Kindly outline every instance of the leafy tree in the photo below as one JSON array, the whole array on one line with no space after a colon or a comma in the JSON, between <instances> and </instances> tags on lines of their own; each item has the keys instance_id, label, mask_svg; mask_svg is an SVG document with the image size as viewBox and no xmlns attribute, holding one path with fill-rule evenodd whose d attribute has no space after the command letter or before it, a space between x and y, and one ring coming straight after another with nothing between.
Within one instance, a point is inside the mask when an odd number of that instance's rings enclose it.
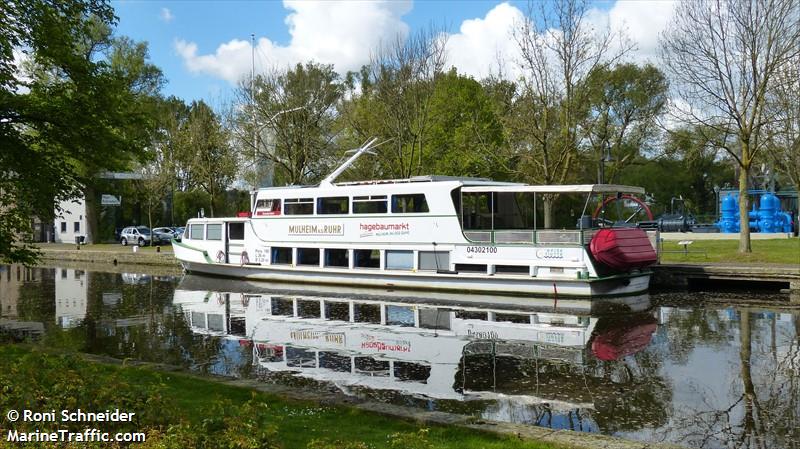
<instances>
[{"instance_id":1,"label":"leafy tree","mask_svg":"<svg viewBox=\"0 0 800 449\"><path fill-rule=\"evenodd\" d=\"M665 109L668 85L664 74L653 65L640 66L628 63L609 68L604 66L598 67L590 73L587 82L591 120L587 123L587 139L591 148L588 155L594 163L599 163L599 170L603 171L604 158L608 152L612 159L608 165L609 171L598 177L599 181L613 183L619 170L635 161L645 147L653 148L652 143L658 133L657 119Z\"/></svg>"},{"instance_id":2,"label":"leafy tree","mask_svg":"<svg viewBox=\"0 0 800 449\"><path fill-rule=\"evenodd\" d=\"M496 178L506 178L510 175L503 169L506 163L504 131L500 119L497 115L491 98L482 85L473 79L459 75L453 69L447 73L437 77L433 96L430 105L430 124L427 141L423 149L423 164L429 173L436 174L460 176L469 175Z\"/></svg>"},{"instance_id":3,"label":"leafy tree","mask_svg":"<svg viewBox=\"0 0 800 449\"><path fill-rule=\"evenodd\" d=\"M153 124L145 103L141 73L130 72L132 66L120 65L121 53L115 53L109 30L116 20L109 2L98 0L76 0L65 2L31 0L24 2L3 2L0 8L0 136L3 146L0 156L0 260L32 263L37 255L27 239L31 230L30 217L36 216L46 222L52 220L54 207L61 201L80 196L82 186L90 185L92 176L100 171L122 169L141 154ZM16 55L27 61L24 72L14 61Z\"/></svg>"},{"instance_id":4,"label":"leafy tree","mask_svg":"<svg viewBox=\"0 0 800 449\"><path fill-rule=\"evenodd\" d=\"M197 186L209 194L209 211L211 217L215 215L215 203L233 181L237 170L236 158L226 129L222 126L216 113L202 101L191 103L188 118L183 128L185 143L181 155L182 161L191 173L191 177Z\"/></svg>"},{"instance_id":5,"label":"leafy tree","mask_svg":"<svg viewBox=\"0 0 800 449\"><path fill-rule=\"evenodd\" d=\"M692 125L700 125L717 133L727 133L731 136L722 146L739 165L739 207L741 227L739 251L745 253L751 252L748 212L748 178L751 167L765 147L765 127L774 120L773 112L767 106L770 93L774 91L780 74L793 63L800 52L800 13L796 0L736 1L732 0L713 2L681 2L661 42L663 63L678 90L679 98L688 106L679 111L678 118Z\"/></svg>"},{"instance_id":6,"label":"leafy tree","mask_svg":"<svg viewBox=\"0 0 800 449\"><path fill-rule=\"evenodd\" d=\"M524 20L514 32L513 36L521 52L522 89L510 124L513 130L515 150L520 158L518 177L525 181L541 184L563 184L569 179L578 160L578 147L583 138L582 131L591 117L587 109L590 91L585 86L589 74L598 69L613 64L631 48L619 35L607 31L597 33L588 19L590 4L585 0L540 2L537 9L532 2ZM545 229L553 226L553 207L556 197L546 194L543 198ZM612 44L618 37L621 43L618 50L612 50Z\"/></svg>"},{"instance_id":7,"label":"leafy tree","mask_svg":"<svg viewBox=\"0 0 800 449\"><path fill-rule=\"evenodd\" d=\"M432 124L431 107L436 88L435 77L443 72L445 61L445 42L434 29L419 32L403 42L399 37L389 45L377 51L370 64L362 68L358 75L351 74L352 84L359 83L360 92L352 91L352 99L343 105L341 115L345 131L343 140L354 146L372 137L377 137L386 143L376 149L380 157L370 160L362 159L360 166L371 166L371 172L379 177L404 178L421 174L427 170L423 157Z\"/></svg>"},{"instance_id":8,"label":"leafy tree","mask_svg":"<svg viewBox=\"0 0 800 449\"><path fill-rule=\"evenodd\" d=\"M342 96L344 89L333 66L311 63L299 64L285 72L274 72L265 76L257 76L250 86L243 85L239 90L238 94L242 102L249 105L235 113L233 130L246 152L246 158L255 164L245 175L255 187L267 184L305 184L319 179L331 164L333 152L335 109ZM274 179L264 170L270 170L274 167Z\"/></svg>"}]
</instances>

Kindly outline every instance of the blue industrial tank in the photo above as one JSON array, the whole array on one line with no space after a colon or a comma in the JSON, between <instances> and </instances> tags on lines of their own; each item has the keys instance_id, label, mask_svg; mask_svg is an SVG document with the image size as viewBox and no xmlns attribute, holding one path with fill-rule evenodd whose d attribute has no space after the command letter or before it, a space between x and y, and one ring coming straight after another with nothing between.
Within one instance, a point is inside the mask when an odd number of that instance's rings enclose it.
<instances>
[{"instance_id":1,"label":"blue industrial tank","mask_svg":"<svg viewBox=\"0 0 800 449\"><path fill-rule=\"evenodd\" d=\"M720 219L716 224L722 233L736 233L740 231L738 212L738 201L736 196L732 194L729 194L722 199L720 209Z\"/></svg>"},{"instance_id":2,"label":"blue industrial tank","mask_svg":"<svg viewBox=\"0 0 800 449\"><path fill-rule=\"evenodd\" d=\"M792 232L792 219L789 213L785 212L781 209L780 199L772 193L765 193L760 196L758 209L754 203L752 210L748 212L750 231L763 233ZM720 209L720 218L716 225L722 233L736 233L740 231L740 226L738 210L738 195L730 194L722 198Z\"/></svg>"}]
</instances>

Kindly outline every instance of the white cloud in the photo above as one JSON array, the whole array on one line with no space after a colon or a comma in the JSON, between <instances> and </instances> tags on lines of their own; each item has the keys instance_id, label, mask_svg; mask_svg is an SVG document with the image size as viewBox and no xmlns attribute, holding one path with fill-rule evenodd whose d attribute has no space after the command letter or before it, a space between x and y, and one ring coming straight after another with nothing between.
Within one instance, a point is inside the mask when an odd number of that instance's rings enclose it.
<instances>
[{"instance_id":1,"label":"white cloud","mask_svg":"<svg viewBox=\"0 0 800 449\"><path fill-rule=\"evenodd\" d=\"M466 20L462 23L458 32L448 36L447 44L448 64L457 67L460 72L479 79L502 70L507 77L515 77L518 69L514 61L519 52L517 46L512 37L512 31L515 25L521 22L524 17L522 12L517 8L507 3L501 3L488 12L485 17Z\"/></svg>"},{"instance_id":2,"label":"white cloud","mask_svg":"<svg viewBox=\"0 0 800 449\"><path fill-rule=\"evenodd\" d=\"M411 9L411 1L347 1L343 2L284 0L284 6L292 11L285 19L291 38L288 45L281 46L266 38L259 38L256 44L256 69L261 69L291 65L312 60L320 63L333 64L339 73L357 69L369 61L370 51L384 42L392 40L398 35L403 38L409 34L409 26L400 18ZM178 39L175 43L175 48L189 70L196 73L205 73L225 80L234 84L250 73L252 48L249 41L236 39L220 45L213 54L198 55L198 48L195 43Z\"/></svg>"},{"instance_id":3,"label":"white cloud","mask_svg":"<svg viewBox=\"0 0 800 449\"><path fill-rule=\"evenodd\" d=\"M638 47L630 56L631 60L638 63L648 62L657 63L658 57L659 36L672 18L677 1L667 0L635 1L618 0L610 10L606 11L592 10L589 17L597 26L610 26L612 32L624 31L629 39Z\"/></svg>"},{"instance_id":4,"label":"white cloud","mask_svg":"<svg viewBox=\"0 0 800 449\"><path fill-rule=\"evenodd\" d=\"M263 36L256 41L256 67L259 71L313 60L317 62L333 64L339 73L358 69L369 60L370 52L397 36L406 37L409 33L409 26L401 19L412 7L410 0L354 1L331 2L326 1L284 0L284 7L290 11L285 20L291 37L288 45L280 45ZM462 73L479 78L502 71L507 78L515 78L521 73L518 65L519 51L512 35L513 27L524 19L524 13L516 7L504 1L498 4L484 16L463 21L458 31L447 35L448 65L454 66ZM623 30L639 48L628 58L636 62L657 62L658 37L670 19L676 3L671 0L633 1L618 0L610 9L602 10L597 8L590 10L587 19L597 29L611 28L614 32ZM189 70L195 73L204 73L227 81L233 85L250 73L252 48L249 39L235 39L219 45L213 53L201 54L195 42L180 39L175 41L175 48Z\"/></svg>"},{"instance_id":5,"label":"white cloud","mask_svg":"<svg viewBox=\"0 0 800 449\"><path fill-rule=\"evenodd\" d=\"M163 7L165 8L161 8L161 11L159 16L160 20L161 20L166 23L170 23L174 18L174 16L169 8Z\"/></svg>"}]
</instances>

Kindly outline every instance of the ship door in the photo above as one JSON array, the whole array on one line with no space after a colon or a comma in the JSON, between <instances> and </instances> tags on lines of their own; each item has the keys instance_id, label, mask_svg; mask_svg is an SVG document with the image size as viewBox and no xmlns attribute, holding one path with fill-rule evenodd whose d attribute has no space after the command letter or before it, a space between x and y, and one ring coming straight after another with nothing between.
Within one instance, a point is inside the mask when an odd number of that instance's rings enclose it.
<instances>
[{"instance_id":1,"label":"ship door","mask_svg":"<svg viewBox=\"0 0 800 449\"><path fill-rule=\"evenodd\" d=\"M225 237L225 257L226 263L233 263L242 264L242 254L244 251L244 222L228 222Z\"/></svg>"}]
</instances>

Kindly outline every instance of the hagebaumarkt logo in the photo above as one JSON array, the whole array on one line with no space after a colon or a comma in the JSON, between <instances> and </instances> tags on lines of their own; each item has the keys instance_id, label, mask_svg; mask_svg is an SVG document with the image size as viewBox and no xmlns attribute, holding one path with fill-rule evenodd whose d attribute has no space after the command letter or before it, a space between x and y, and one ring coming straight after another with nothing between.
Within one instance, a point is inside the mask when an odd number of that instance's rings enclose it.
<instances>
[{"instance_id":1,"label":"hagebaumarkt logo","mask_svg":"<svg viewBox=\"0 0 800 449\"><path fill-rule=\"evenodd\" d=\"M359 225L360 237L383 236L387 236L406 235L410 233L410 225L407 223L391 223L387 224L379 223L360 223Z\"/></svg>"}]
</instances>

